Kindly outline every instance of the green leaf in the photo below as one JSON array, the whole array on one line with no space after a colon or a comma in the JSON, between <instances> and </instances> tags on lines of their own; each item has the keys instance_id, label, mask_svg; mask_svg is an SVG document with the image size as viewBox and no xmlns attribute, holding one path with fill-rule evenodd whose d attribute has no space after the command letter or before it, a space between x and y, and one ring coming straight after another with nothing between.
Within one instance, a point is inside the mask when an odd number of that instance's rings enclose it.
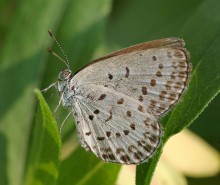
<instances>
[{"instance_id":1,"label":"green leaf","mask_svg":"<svg viewBox=\"0 0 220 185\"><path fill-rule=\"evenodd\" d=\"M58 181L58 185L91 185L89 184L101 185L105 184L106 185L111 185L115 183L120 167L120 165L112 164L108 164L95 157L95 155L89 152L87 152L83 149L81 147L77 147L71 155L61 163L60 175Z\"/></svg>"},{"instance_id":2,"label":"green leaf","mask_svg":"<svg viewBox=\"0 0 220 185\"><path fill-rule=\"evenodd\" d=\"M61 144L61 140L56 121L54 119L51 112L40 91L38 90L34 90L37 96L40 104L41 114L41 120L39 114L36 118L36 122L33 131L34 131L32 140L31 145L31 149L29 155L26 177L24 184L29 185L38 185L51 184L49 185L55 184L58 177L59 172L60 158Z\"/></svg>"}]
</instances>

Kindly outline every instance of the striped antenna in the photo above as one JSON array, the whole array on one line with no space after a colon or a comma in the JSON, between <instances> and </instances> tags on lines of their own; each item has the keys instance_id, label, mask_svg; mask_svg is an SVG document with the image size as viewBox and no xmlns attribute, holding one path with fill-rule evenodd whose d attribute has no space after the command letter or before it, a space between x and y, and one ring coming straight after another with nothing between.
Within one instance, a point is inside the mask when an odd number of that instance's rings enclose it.
<instances>
[{"instance_id":1,"label":"striped antenna","mask_svg":"<svg viewBox=\"0 0 220 185\"><path fill-rule=\"evenodd\" d=\"M50 48L48 48L48 51L53 55L63 62L68 68L69 69L70 69L69 62L67 57L64 51L59 43L55 37L51 30L48 30L48 32L51 37L56 43L60 49L64 56L66 60L65 60L62 58L57 54Z\"/></svg>"}]
</instances>

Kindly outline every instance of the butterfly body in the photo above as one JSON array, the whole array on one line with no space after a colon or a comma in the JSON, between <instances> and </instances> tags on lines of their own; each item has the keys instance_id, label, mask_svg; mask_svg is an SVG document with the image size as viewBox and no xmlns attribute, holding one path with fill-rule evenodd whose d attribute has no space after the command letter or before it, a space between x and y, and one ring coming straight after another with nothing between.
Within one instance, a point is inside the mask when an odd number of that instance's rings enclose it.
<instances>
[{"instance_id":1,"label":"butterfly body","mask_svg":"<svg viewBox=\"0 0 220 185\"><path fill-rule=\"evenodd\" d=\"M73 113L79 138L81 144L87 151L91 151L98 157L105 161L126 164L138 164L152 157L160 143L162 132L162 128L158 120L166 112L177 102L185 90L191 68L189 61L189 53L183 48L184 44L183 40L176 38L168 38L140 44L116 52L96 60L78 72L74 76L69 69L64 70L60 72L57 87L61 95L62 103L64 107L69 107Z\"/></svg>"}]
</instances>

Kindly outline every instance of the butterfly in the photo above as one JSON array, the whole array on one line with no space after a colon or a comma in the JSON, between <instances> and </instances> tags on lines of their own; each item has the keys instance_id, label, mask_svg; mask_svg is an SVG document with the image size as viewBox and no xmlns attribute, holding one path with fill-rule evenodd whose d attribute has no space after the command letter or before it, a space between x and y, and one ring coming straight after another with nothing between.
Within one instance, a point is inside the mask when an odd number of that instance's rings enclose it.
<instances>
[{"instance_id":1,"label":"butterfly","mask_svg":"<svg viewBox=\"0 0 220 185\"><path fill-rule=\"evenodd\" d=\"M184 40L177 38L165 38L135 45L115 52L95 60L74 74L72 72L67 61L62 60L68 68L61 71L58 76L58 81L51 85L46 90L55 85L60 94L60 102L64 107L68 107L75 120L79 140L82 147L87 151L91 151L99 158L107 162L126 164L139 164L151 158L160 144L163 131L163 129L159 122L159 118L172 108L180 99L187 87L191 69L190 57L189 53L184 47ZM59 45L51 31L49 33ZM52 54L56 55L51 49Z\"/></svg>"}]
</instances>

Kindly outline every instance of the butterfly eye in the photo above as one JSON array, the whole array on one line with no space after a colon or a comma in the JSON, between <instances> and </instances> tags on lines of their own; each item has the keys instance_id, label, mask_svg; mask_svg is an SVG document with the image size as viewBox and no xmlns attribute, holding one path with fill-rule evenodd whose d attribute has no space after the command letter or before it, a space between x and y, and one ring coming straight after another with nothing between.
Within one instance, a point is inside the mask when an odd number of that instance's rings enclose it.
<instances>
[{"instance_id":1,"label":"butterfly eye","mask_svg":"<svg viewBox=\"0 0 220 185\"><path fill-rule=\"evenodd\" d=\"M67 77L69 73L65 71L63 74L63 77L66 78Z\"/></svg>"},{"instance_id":2,"label":"butterfly eye","mask_svg":"<svg viewBox=\"0 0 220 185\"><path fill-rule=\"evenodd\" d=\"M58 79L61 80L67 80L71 74L71 71L67 69L68 70L61 71L59 74Z\"/></svg>"}]
</instances>

